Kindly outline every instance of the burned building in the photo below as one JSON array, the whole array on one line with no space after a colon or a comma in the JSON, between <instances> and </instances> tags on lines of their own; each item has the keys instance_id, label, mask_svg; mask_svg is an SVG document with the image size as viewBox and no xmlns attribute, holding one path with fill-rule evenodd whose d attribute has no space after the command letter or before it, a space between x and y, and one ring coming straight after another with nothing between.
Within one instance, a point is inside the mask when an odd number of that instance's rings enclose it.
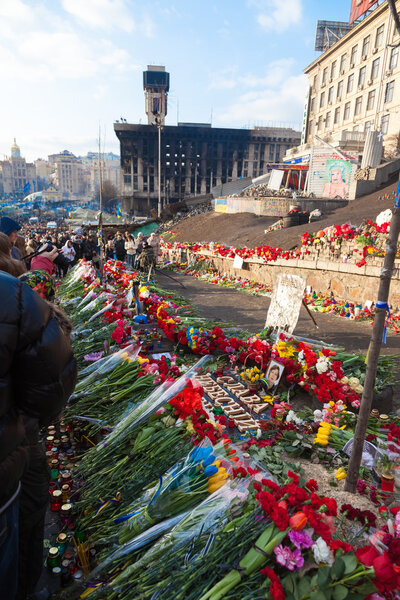
<instances>
[{"instance_id":1,"label":"burned building","mask_svg":"<svg viewBox=\"0 0 400 600\"><path fill-rule=\"evenodd\" d=\"M139 214L148 214L151 208L182 200L188 197L210 194L212 188L242 177L256 177L265 173L267 163L279 163L288 150L300 143L301 133L290 128L270 127L256 127L248 129L213 128L210 124L194 123L180 123L176 126L165 126L165 117L167 113L167 98L170 80L164 66L149 66L143 74L143 86L145 94L145 107L148 120L148 125L129 124L125 121L114 123L114 129L120 143L121 167L123 171L123 193L125 210ZM159 171L161 175L159 189Z\"/></svg>"},{"instance_id":2,"label":"burned building","mask_svg":"<svg viewBox=\"0 0 400 600\"><path fill-rule=\"evenodd\" d=\"M187 197L209 194L212 188L241 177L256 177L266 172L266 163L279 163L289 148L299 144L301 133L289 128L264 128L240 129L214 128L207 124L180 123L176 126L164 126L161 133L161 193L164 203L179 201ZM158 134L157 127L150 125L136 125L125 123L114 123L114 130L120 142L121 165L123 172L123 188L126 208L140 214L145 214L157 206L158 190Z\"/></svg>"}]
</instances>

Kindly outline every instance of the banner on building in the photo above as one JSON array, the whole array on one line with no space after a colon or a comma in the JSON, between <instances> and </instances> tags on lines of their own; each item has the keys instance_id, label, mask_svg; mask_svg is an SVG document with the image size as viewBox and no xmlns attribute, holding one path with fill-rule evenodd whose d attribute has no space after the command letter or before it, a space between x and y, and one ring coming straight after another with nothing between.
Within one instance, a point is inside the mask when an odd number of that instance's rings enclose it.
<instances>
[{"instance_id":1,"label":"banner on building","mask_svg":"<svg viewBox=\"0 0 400 600\"><path fill-rule=\"evenodd\" d=\"M340 198L347 199L349 195L349 188L358 164L351 162L357 158L357 153L345 153L346 160L331 148L314 147L312 151L310 163L308 186L308 192L312 192L317 198Z\"/></svg>"},{"instance_id":2,"label":"banner on building","mask_svg":"<svg viewBox=\"0 0 400 600\"><path fill-rule=\"evenodd\" d=\"M377 4L377 0L352 0L350 13L349 24L353 24L357 20L374 5Z\"/></svg>"}]
</instances>

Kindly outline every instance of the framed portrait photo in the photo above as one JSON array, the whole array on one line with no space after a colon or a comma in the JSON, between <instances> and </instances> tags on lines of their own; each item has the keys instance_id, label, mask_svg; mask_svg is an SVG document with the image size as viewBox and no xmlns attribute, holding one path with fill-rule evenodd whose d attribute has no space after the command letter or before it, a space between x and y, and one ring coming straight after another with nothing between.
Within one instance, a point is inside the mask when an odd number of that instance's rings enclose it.
<instances>
[{"instance_id":1,"label":"framed portrait photo","mask_svg":"<svg viewBox=\"0 0 400 600\"><path fill-rule=\"evenodd\" d=\"M267 394L274 394L278 387L285 368L284 365L279 363L274 360L271 360L266 370L266 374L265 379L263 379L264 386L266 387Z\"/></svg>"}]
</instances>

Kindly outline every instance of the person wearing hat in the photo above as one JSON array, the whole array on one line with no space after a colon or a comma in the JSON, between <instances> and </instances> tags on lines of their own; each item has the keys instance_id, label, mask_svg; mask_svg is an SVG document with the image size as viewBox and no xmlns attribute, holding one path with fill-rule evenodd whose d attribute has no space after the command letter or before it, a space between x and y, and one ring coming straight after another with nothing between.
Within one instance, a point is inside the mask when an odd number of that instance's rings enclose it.
<instances>
[{"instance_id":1,"label":"person wearing hat","mask_svg":"<svg viewBox=\"0 0 400 600\"><path fill-rule=\"evenodd\" d=\"M22 260L23 257L21 251L14 245L16 241L18 236L18 232L21 228L17 221L7 216L3 216L0 220L0 232L1 232L8 236L12 244L11 254L12 258L18 260Z\"/></svg>"}]
</instances>

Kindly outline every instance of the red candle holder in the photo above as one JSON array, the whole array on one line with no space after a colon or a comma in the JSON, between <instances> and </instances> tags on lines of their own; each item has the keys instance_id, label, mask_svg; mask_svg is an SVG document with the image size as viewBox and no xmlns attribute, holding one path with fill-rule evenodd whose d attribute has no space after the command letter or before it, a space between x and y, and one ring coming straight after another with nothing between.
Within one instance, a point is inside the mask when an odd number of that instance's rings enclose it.
<instances>
[{"instance_id":1,"label":"red candle holder","mask_svg":"<svg viewBox=\"0 0 400 600\"><path fill-rule=\"evenodd\" d=\"M381 487L382 491L394 493L394 476L386 476L382 475L381 478Z\"/></svg>"},{"instance_id":2,"label":"red candle holder","mask_svg":"<svg viewBox=\"0 0 400 600\"><path fill-rule=\"evenodd\" d=\"M61 508L62 502L62 494L61 490L55 489L57 490L52 491L50 498L50 510L53 512L59 512Z\"/></svg>"}]
</instances>

